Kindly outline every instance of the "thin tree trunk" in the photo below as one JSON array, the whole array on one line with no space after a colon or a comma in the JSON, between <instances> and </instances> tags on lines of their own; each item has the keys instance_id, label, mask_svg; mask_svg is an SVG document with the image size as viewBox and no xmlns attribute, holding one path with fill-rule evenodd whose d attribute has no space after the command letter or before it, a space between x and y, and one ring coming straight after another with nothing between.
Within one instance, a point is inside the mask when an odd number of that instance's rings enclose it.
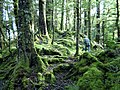
<instances>
[{"instance_id":1,"label":"thin tree trunk","mask_svg":"<svg viewBox=\"0 0 120 90\"><path fill-rule=\"evenodd\" d=\"M39 33L43 34L41 35L46 35L47 37L48 38L49 38L48 31L47 31L46 18L46 10L45 12L46 8L46 1L39 0Z\"/></svg>"},{"instance_id":2,"label":"thin tree trunk","mask_svg":"<svg viewBox=\"0 0 120 90\"><path fill-rule=\"evenodd\" d=\"M105 36L105 21L103 21L102 24L102 30L103 36L102 34L103 38L103 46L104 48Z\"/></svg>"},{"instance_id":3,"label":"thin tree trunk","mask_svg":"<svg viewBox=\"0 0 120 90\"><path fill-rule=\"evenodd\" d=\"M50 5L54 4L52 2L52 0L46 0L46 4L47 2L46 7L46 22L48 31L51 32L50 30L52 30L52 7L54 7Z\"/></svg>"},{"instance_id":4,"label":"thin tree trunk","mask_svg":"<svg viewBox=\"0 0 120 90\"><path fill-rule=\"evenodd\" d=\"M73 21L74 27L74 32L76 29L76 8L74 4L74 23ZM75 5L76 4L76 0L74 0Z\"/></svg>"},{"instance_id":5,"label":"thin tree trunk","mask_svg":"<svg viewBox=\"0 0 120 90\"><path fill-rule=\"evenodd\" d=\"M62 1L62 8L61 19L61 23L60 30L63 30L64 28L64 24L63 26L64 22L64 5L65 1L63 0Z\"/></svg>"},{"instance_id":6,"label":"thin tree trunk","mask_svg":"<svg viewBox=\"0 0 120 90\"><path fill-rule=\"evenodd\" d=\"M54 13L55 11L54 16L54 29L58 29L58 25L57 27L58 24L57 19L57 8L54 8ZM56 5L57 4L57 0L54 0L54 4Z\"/></svg>"},{"instance_id":7,"label":"thin tree trunk","mask_svg":"<svg viewBox=\"0 0 120 90\"><path fill-rule=\"evenodd\" d=\"M18 29L18 0L13 0L14 2L14 9L15 21L17 29Z\"/></svg>"},{"instance_id":8,"label":"thin tree trunk","mask_svg":"<svg viewBox=\"0 0 120 90\"><path fill-rule=\"evenodd\" d=\"M97 29L96 40L97 43L100 43L100 21L99 23L100 15L100 4L99 0L96 0L97 5L96 3L97 7L97 17L96 15L97 20L96 29Z\"/></svg>"},{"instance_id":9,"label":"thin tree trunk","mask_svg":"<svg viewBox=\"0 0 120 90\"><path fill-rule=\"evenodd\" d=\"M75 55L76 57L79 53L79 0L77 0L77 11L76 9L77 13L77 25L76 38L76 51Z\"/></svg>"},{"instance_id":10,"label":"thin tree trunk","mask_svg":"<svg viewBox=\"0 0 120 90\"><path fill-rule=\"evenodd\" d=\"M3 43L2 36L2 28L3 18L2 20L3 16L3 0L1 0L0 5L0 48L2 49L3 48L2 43Z\"/></svg>"},{"instance_id":11,"label":"thin tree trunk","mask_svg":"<svg viewBox=\"0 0 120 90\"><path fill-rule=\"evenodd\" d=\"M87 28L87 13L85 8L84 13L84 31L82 32L86 32Z\"/></svg>"},{"instance_id":12,"label":"thin tree trunk","mask_svg":"<svg viewBox=\"0 0 120 90\"><path fill-rule=\"evenodd\" d=\"M52 44L54 43L54 32L55 34L54 27L54 6L52 9L52 27L53 33ZM54 3L54 1L52 0L53 5Z\"/></svg>"},{"instance_id":13,"label":"thin tree trunk","mask_svg":"<svg viewBox=\"0 0 120 90\"><path fill-rule=\"evenodd\" d=\"M116 4L117 12L116 24L117 30L118 31L117 34L118 38L118 42L120 42L120 34L119 21L119 0L116 0Z\"/></svg>"},{"instance_id":14,"label":"thin tree trunk","mask_svg":"<svg viewBox=\"0 0 120 90\"><path fill-rule=\"evenodd\" d=\"M91 0L89 0L88 4L89 2L88 9L88 37L91 41L91 16L90 18L91 14Z\"/></svg>"},{"instance_id":15,"label":"thin tree trunk","mask_svg":"<svg viewBox=\"0 0 120 90\"><path fill-rule=\"evenodd\" d=\"M65 17L66 17L65 30L69 29L68 28L68 21L69 23L68 18L69 20L68 14L69 16L68 12L67 1L69 0L66 0L66 8L65 6L66 10L66 14Z\"/></svg>"}]
</instances>

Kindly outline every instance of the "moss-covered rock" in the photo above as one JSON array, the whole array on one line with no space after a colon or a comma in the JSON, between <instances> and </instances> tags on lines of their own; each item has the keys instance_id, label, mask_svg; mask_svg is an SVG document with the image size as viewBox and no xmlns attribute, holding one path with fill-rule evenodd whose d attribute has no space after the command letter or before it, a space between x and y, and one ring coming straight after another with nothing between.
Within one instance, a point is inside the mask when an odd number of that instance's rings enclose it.
<instances>
[{"instance_id":1,"label":"moss-covered rock","mask_svg":"<svg viewBox=\"0 0 120 90\"><path fill-rule=\"evenodd\" d=\"M113 61L113 59L118 58L116 57L120 56L120 49L119 48L117 49L109 49L105 51L100 53L97 57L101 62L106 63Z\"/></svg>"},{"instance_id":2,"label":"moss-covered rock","mask_svg":"<svg viewBox=\"0 0 120 90\"><path fill-rule=\"evenodd\" d=\"M61 44L55 44L52 46L55 50L56 49L61 52L61 55L64 56L70 55L71 52L70 52L69 48L64 46Z\"/></svg>"},{"instance_id":3,"label":"moss-covered rock","mask_svg":"<svg viewBox=\"0 0 120 90\"><path fill-rule=\"evenodd\" d=\"M74 43L73 40L67 39L58 39L57 42L57 44L61 44L66 47L71 47L75 45L75 41Z\"/></svg>"},{"instance_id":4,"label":"moss-covered rock","mask_svg":"<svg viewBox=\"0 0 120 90\"><path fill-rule=\"evenodd\" d=\"M36 50L39 55L62 55L61 52L54 48L50 47L50 45L44 44L40 45L36 44L35 45Z\"/></svg>"},{"instance_id":5,"label":"moss-covered rock","mask_svg":"<svg viewBox=\"0 0 120 90\"><path fill-rule=\"evenodd\" d=\"M96 57L95 57L89 53L88 52L84 52L86 53L83 53L83 55L81 55L79 59L79 63L78 66L82 66L80 65L84 66L88 65L88 66L92 64L94 62L99 62Z\"/></svg>"},{"instance_id":6,"label":"moss-covered rock","mask_svg":"<svg viewBox=\"0 0 120 90\"><path fill-rule=\"evenodd\" d=\"M107 77L105 81L106 88L110 90L119 90L120 84L120 71L116 73L109 73L111 72L106 73L106 77Z\"/></svg>"},{"instance_id":7,"label":"moss-covered rock","mask_svg":"<svg viewBox=\"0 0 120 90\"><path fill-rule=\"evenodd\" d=\"M102 80L103 80L103 73L95 67L90 68L87 72L84 73L82 77L80 77L77 83L77 84L79 87L79 89L84 90L106 90L104 88L104 84Z\"/></svg>"}]
</instances>

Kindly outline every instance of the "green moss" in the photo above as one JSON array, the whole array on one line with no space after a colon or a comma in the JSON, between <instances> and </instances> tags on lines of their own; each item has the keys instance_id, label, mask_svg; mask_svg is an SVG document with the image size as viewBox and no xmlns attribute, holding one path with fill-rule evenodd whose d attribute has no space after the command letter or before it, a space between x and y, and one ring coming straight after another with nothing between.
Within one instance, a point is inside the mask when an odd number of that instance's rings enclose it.
<instances>
[{"instance_id":1,"label":"green moss","mask_svg":"<svg viewBox=\"0 0 120 90\"><path fill-rule=\"evenodd\" d=\"M54 77L53 71L49 71L47 72L46 72L44 76L45 76L45 82L50 83L54 83L56 80L55 75Z\"/></svg>"},{"instance_id":2,"label":"green moss","mask_svg":"<svg viewBox=\"0 0 120 90\"><path fill-rule=\"evenodd\" d=\"M41 81L39 82L45 81L45 77L39 72L38 75L38 79Z\"/></svg>"},{"instance_id":3,"label":"green moss","mask_svg":"<svg viewBox=\"0 0 120 90\"><path fill-rule=\"evenodd\" d=\"M2 56L3 58L7 57L12 54L14 53L15 55L17 51L15 50L17 50L16 47L11 47L10 50L12 52L9 52L9 48L5 48L2 52Z\"/></svg>"},{"instance_id":4,"label":"green moss","mask_svg":"<svg viewBox=\"0 0 120 90\"><path fill-rule=\"evenodd\" d=\"M109 89L112 90L119 90L120 88L120 84L115 84Z\"/></svg>"},{"instance_id":5,"label":"green moss","mask_svg":"<svg viewBox=\"0 0 120 90\"><path fill-rule=\"evenodd\" d=\"M53 49L57 49L61 54L61 56L65 56L70 55L70 51L68 47L66 47L61 44L55 44L51 47L53 47Z\"/></svg>"},{"instance_id":6,"label":"green moss","mask_svg":"<svg viewBox=\"0 0 120 90\"><path fill-rule=\"evenodd\" d=\"M37 58L39 61L38 60L39 65L38 63L39 66L38 67L41 72L44 72L46 69L46 65L45 64L39 55L38 54Z\"/></svg>"},{"instance_id":7,"label":"green moss","mask_svg":"<svg viewBox=\"0 0 120 90\"><path fill-rule=\"evenodd\" d=\"M48 61L48 57L44 57L46 56L40 58L42 59L42 60L46 66L49 66Z\"/></svg>"},{"instance_id":8,"label":"green moss","mask_svg":"<svg viewBox=\"0 0 120 90\"><path fill-rule=\"evenodd\" d=\"M105 51L100 53L97 57L101 62L106 63L113 61L113 59L118 58L116 57L120 56L120 49L109 49Z\"/></svg>"},{"instance_id":9,"label":"green moss","mask_svg":"<svg viewBox=\"0 0 120 90\"><path fill-rule=\"evenodd\" d=\"M79 89L84 90L104 90L104 83L102 81L103 77L103 73L95 67L90 68L87 72L84 73L82 77L80 77L77 83L77 84L79 87Z\"/></svg>"},{"instance_id":10,"label":"green moss","mask_svg":"<svg viewBox=\"0 0 120 90\"><path fill-rule=\"evenodd\" d=\"M58 39L57 42L59 44L61 44L67 47L71 47L76 44L74 43L76 42L71 41L73 40L67 39Z\"/></svg>"},{"instance_id":11,"label":"green moss","mask_svg":"<svg viewBox=\"0 0 120 90\"><path fill-rule=\"evenodd\" d=\"M67 64L60 64L53 69L54 72L62 72L62 71L70 69L70 65L66 63Z\"/></svg>"},{"instance_id":12,"label":"green moss","mask_svg":"<svg viewBox=\"0 0 120 90\"><path fill-rule=\"evenodd\" d=\"M86 53L82 53L84 54L80 56L78 65L76 66L82 66L80 65L84 66L88 65L88 66L92 64L94 62L99 62L96 57L95 57L89 53L88 52L84 52Z\"/></svg>"},{"instance_id":13,"label":"green moss","mask_svg":"<svg viewBox=\"0 0 120 90\"><path fill-rule=\"evenodd\" d=\"M120 71L116 73L109 73L111 72L106 73L106 77L107 77L105 81L106 88L110 89L108 90L118 90L118 87L120 87L120 82L119 84L120 80ZM114 88L115 88L116 89L114 89Z\"/></svg>"},{"instance_id":14,"label":"green moss","mask_svg":"<svg viewBox=\"0 0 120 90\"><path fill-rule=\"evenodd\" d=\"M120 66L119 61L120 63L120 58L116 58L118 59L115 59L112 61L105 64L105 68L110 72L114 72L112 73L120 71L120 67L119 69Z\"/></svg>"},{"instance_id":15,"label":"green moss","mask_svg":"<svg viewBox=\"0 0 120 90\"><path fill-rule=\"evenodd\" d=\"M74 85L68 85L70 86L66 86L65 89L66 90L80 90L79 87L80 86Z\"/></svg>"},{"instance_id":16,"label":"green moss","mask_svg":"<svg viewBox=\"0 0 120 90\"><path fill-rule=\"evenodd\" d=\"M49 58L48 61L49 64L62 63L65 61L61 58Z\"/></svg>"}]
</instances>

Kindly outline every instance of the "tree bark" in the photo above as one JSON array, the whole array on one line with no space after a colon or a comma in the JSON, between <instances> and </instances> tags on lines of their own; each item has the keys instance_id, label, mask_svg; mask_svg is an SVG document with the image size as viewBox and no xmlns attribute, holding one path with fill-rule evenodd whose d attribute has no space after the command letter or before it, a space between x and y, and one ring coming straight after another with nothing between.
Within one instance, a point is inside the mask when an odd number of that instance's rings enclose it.
<instances>
[{"instance_id":1,"label":"tree bark","mask_svg":"<svg viewBox=\"0 0 120 90\"><path fill-rule=\"evenodd\" d=\"M39 33L43 34L41 35L46 35L49 39L48 31L47 30L46 17L46 10L45 12L46 8L46 0L42 1L44 0L39 0Z\"/></svg>"},{"instance_id":2,"label":"tree bark","mask_svg":"<svg viewBox=\"0 0 120 90\"><path fill-rule=\"evenodd\" d=\"M63 0L62 1L62 8L61 19L61 23L60 30L64 30L64 24L63 26L64 22L64 5L65 1Z\"/></svg>"},{"instance_id":3,"label":"tree bark","mask_svg":"<svg viewBox=\"0 0 120 90\"><path fill-rule=\"evenodd\" d=\"M52 45L54 42L54 32L55 34L54 25L54 6L52 9L52 32L53 30L52 37L53 35L52 40ZM54 1L52 0L52 4L54 5Z\"/></svg>"},{"instance_id":4,"label":"tree bark","mask_svg":"<svg viewBox=\"0 0 120 90\"><path fill-rule=\"evenodd\" d=\"M97 21L96 26L97 31L96 38L96 42L99 43L100 43L100 20L99 22L100 16L100 2L101 1L97 0L96 1L97 5L96 3L97 7L97 13L96 17Z\"/></svg>"},{"instance_id":5,"label":"tree bark","mask_svg":"<svg viewBox=\"0 0 120 90\"><path fill-rule=\"evenodd\" d=\"M85 8L84 13L84 31L82 32L86 32L87 28L87 13Z\"/></svg>"},{"instance_id":6,"label":"tree bark","mask_svg":"<svg viewBox=\"0 0 120 90\"><path fill-rule=\"evenodd\" d=\"M1 0L0 3L0 48L2 49L3 48L2 43L3 43L2 36L2 25L3 21L2 23L3 19L2 20L3 16L3 0Z\"/></svg>"},{"instance_id":7,"label":"tree bark","mask_svg":"<svg viewBox=\"0 0 120 90\"><path fill-rule=\"evenodd\" d=\"M91 41L91 16L90 18L91 14L91 0L89 0L88 4L89 2L88 9L88 37Z\"/></svg>"},{"instance_id":8,"label":"tree bark","mask_svg":"<svg viewBox=\"0 0 120 90\"><path fill-rule=\"evenodd\" d=\"M18 0L12 0L14 1L14 5L13 3L14 7L14 9L15 21L17 29L18 29Z\"/></svg>"},{"instance_id":9,"label":"tree bark","mask_svg":"<svg viewBox=\"0 0 120 90\"><path fill-rule=\"evenodd\" d=\"M26 63L26 65L31 67L33 66L37 66L37 64L36 59L37 55L34 48L33 35L33 30L32 26L33 22L32 19L33 21L32 10L32 0L19 0L18 7L19 7L18 12L18 61L24 61L22 62Z\"/></svg>"},{"instance_id":10,"label":"tree bark","mask_svg":"<svg viewBox=\"0 0 120 90\"><path fill-rule=\"evenodd\" d=\"M118 42L120 42L120 34L119 21L119 0L116 0L116 4L117 14L116 22L117 32L118 30L117 34L118 38Z\"/></svg>"},{"instance_id":11,"label":"tree bark","mask_svg":"<svg viewBox=\"0 0 120 90\"><path fill-rule=\"evenodd\" d=\"M80 24L79 17L79 0L77 0L77 11L76 9L77 13L77 25L76 38L76 51L75 55L76 57L79 53L79 22Z\"/></svg>"}]
</instances>

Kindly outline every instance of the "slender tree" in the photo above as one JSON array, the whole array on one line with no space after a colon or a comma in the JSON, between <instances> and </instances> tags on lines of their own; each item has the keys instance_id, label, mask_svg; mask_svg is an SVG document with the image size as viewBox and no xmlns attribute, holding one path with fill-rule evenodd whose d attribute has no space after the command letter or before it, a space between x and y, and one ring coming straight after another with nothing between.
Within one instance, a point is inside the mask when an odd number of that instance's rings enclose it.
<instances>
[{"instance_id":1,"label":"slender tree","mask_svg":"<svg viewBox=\"0 0 120 90\"><path fill-rule=\"evenodd\" d=\"M91 41L91 0L89 0L88 5L89 3L88 8L88 37Z\"/></svg>"},{"instance_id":2,"label":"slender tree","mask_svg":"<svg viewBox=\"0 0 120 90\"><path fill-rule=\"evenodd\" d=\"M53 0L46 0L46 4L47 2L46 7L46 18L47 28L49 32L50 32L50 31L52 28L52 8L54 7L52 1Z\"/></svg>"},{"instance_id":3,"label":"slender tree","mask_svg":"<svg viewBox=\"0 0 120 90\"><path fill-rule=\"evenodd\" d=\"M76 51L75 55L76 57L79 53L79 29L80 31L79 26L79 22L80 24L79 17L79 0L77 0L76 4L77 2L77 5L76 9L78 10L76 10L77 14L77 24L76 37Z\"/></svg>"},{"instance_id":4,"label":"slender tree","mask_svg":"<svg viewBox=\"0 0 120 90\"><path fill-rule=\"evenodd\" d=\"M87 29L87 13L85 8L84 10L84 31L88 30Z\"/></svg>"},{"instance_id":5,"label":"slender tree","mask_svg":"<svg viewBox=\"0 0 120 90\"><path fill-rule=\"evenodd\" d=\"M39 0L39 33L42 33L40 34L45 35L49 38L47 29L46 18L46 0L42 1L44 0Z\"/></svg>"},{"instance_id":6,"label":"slender tree","mask_svg":"<svg viewBox=\"0 0 120 90\"><path fill-rule=\"evenodd\" d=\"M65 6L64 3L65 5L65 0L62 0L62 8L61 19L61 23L60 30L63 30L64 28L64 24L63 26L64 22L64 10Z\"/></svg>"},{"instance_id":7,"label":"slender tree","mask_svg":"<svg viewBox=\"0 0 120 90\"><path fill-rule=\"evenodd\" d=\"M100 39L100 20L99 22L100 16L100 0L96 0L97 5L96 3L97 7L97 13L96 17L97 21L96 26L97 31L96 38L97 43L99 43Z\"/></svg>"},{"instance_id":8,"label":"slender tree","mask_svg":"<svg viewBox=\"0 0 120 90\"><path fill-rule=\"evenodd\" d=\"M13 6L14 4L14 9L15 21L17 28L18 30L18 0L12 0L14 1L14 2Z\"/></svg>"},{"instance_id":9,"label":"slender tree","mask_svg":"<svg viewBox=\"0 0 120 90\"><path fill-rule=\"evenodd\" d=\"M119 21L119 0L116 0L116 5L117 13L116 24L117 30L118 32L117 31L118 41L120 41L120 34Z\"/></svg>"},{"instance_id":10,"label":"slender tree","mask_svg":"<svg viewBox=\"0 0 120 90\"><path fill-rule=\"evenodd\" d=\"M2 23L3 19L2 20L3 16L3 0L1 0L0 5L0 47L2 50L2 41L3 43L2 36L2 25L3 21Z\"/></svg>"},{"instance_id":11,"label":"slender tree","mask_svg":"<svg viewBox=\"0 0 120 90\"><path fill-rule=\"evenodd\" d=\"M52 45L54 42L54 37L55 33L54 26L54 6L52 9L52 26L53 34L52 32L53 37L52 40ZM54 1L52 0L53 5L54 5Z\"/></svg>"},{"instance_id":12,"label":"slender tree","mask_svg":"<svg viewBox=\"0 0 120 90\"><path fill-rule=\"evenodd\" d=\"M74 19L73 25L74 23L74 32L76 29L76 0L72 0L74 1L74 18L73 21Z\"/></svg>"}]
</instances>

